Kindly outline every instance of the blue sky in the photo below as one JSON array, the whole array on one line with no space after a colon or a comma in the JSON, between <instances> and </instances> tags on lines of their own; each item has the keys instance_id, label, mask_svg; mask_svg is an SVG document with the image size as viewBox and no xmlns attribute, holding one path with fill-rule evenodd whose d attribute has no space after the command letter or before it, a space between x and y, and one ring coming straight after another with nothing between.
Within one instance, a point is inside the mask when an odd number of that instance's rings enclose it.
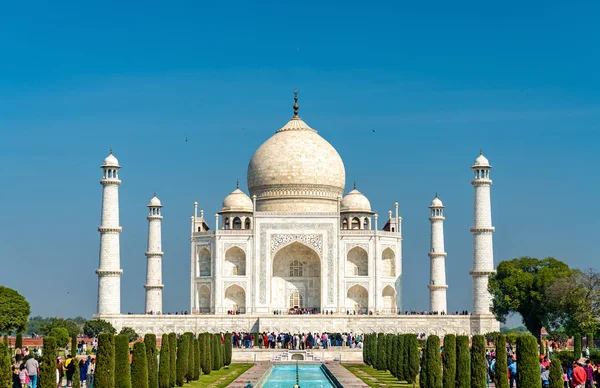
<instances>
[{"instance_id":1,"label":"blue sky","mask_svg":"<svg viewBox=\"0 0 600 388\"><path fill-rule=\"evenodd\" d=\"M248 2L105 2L95 5L76 2L4 4L0 13L0 153L4 185L0 195L3 215L0 230L0 283L20 290L31 302L33 315L88 316L95 312L101 194L99 166L111 146L121 163L122 285L122 311L143 311L147 228L145 205L155 190L165 205L163 232L164 309L174 311L189 308L189 220L195 199L208 214L214 214L239 177L245 190L246 167L255 149L291 117L294 88L300 91L301 117L337 148L345 163L348 189L354 180L383 218L397 199L404 222L404 308L426 309L428 301L429 230L427 206L437 190L446 207L446 238L449 310L470 309L472 191L470 166L481 146L494 167L492 194L496 262L524 255L540 257L553 256L579 268L597 267L596 241L600 225L594 205L600 188L592 158L597 155L600 123L599 31L596 24L600 6L592 2L506 2L496 5L477 2L405 4L398 2L276 2L259 4Z\"/></svg>"}]
</instances>

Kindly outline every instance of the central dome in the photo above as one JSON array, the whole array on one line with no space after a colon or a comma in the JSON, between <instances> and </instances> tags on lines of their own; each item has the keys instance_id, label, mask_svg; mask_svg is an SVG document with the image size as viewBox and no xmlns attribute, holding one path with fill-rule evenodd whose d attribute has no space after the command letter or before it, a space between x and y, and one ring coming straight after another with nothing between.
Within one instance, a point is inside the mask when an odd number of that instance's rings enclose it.
<instances>
[{"instance_id":1,"label":"central dome","mask_svg":"<svg viewBox=\"0 0 600 388\"><path fill-rule=\"evenodd\" d=\"M297 116L297 104L294 104L295 116L256 150L249 164L247 177L250 194L257 197L257 211L288 212L336 212L338 200L344 192L345 180L345 171L343 162L335 148Z\"/></svg>"}]
</instances>

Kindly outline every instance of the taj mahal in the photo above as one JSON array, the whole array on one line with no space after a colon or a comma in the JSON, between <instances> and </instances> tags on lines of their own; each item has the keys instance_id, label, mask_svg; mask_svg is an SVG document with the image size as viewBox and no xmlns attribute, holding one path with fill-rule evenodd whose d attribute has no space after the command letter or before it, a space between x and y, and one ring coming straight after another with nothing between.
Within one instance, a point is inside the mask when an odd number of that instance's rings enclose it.
<instances>
[{"instance_id":1,"label":"taj mahal","mask_svg":"<svg viewBox=\"0 0 600 388\"><path fill-rule=\"evenodd\" d=\"M422 292L429 292L431 315L405 315L402 308L402 219L399 215L399 203L390 198L391 210L383 217L372 211L368 198L355 187L346 191L346 170L337 150L299 117L298 97L296 93L293 117L258 148L249 162L247 173L247 194L238 185L224 200L218 214L206 214L195 202L190 225L189 315L163 314L162 297L163 289L162 274L163 254L161 240L163 205L155 194L147 205L148 235L144 314L122 314L120 302L120 238L119 207L120 163L111 152L101 166L103 173L100 182L103 188L98 277L97 317L111 322L115 328L132 327L139 333L226 331L261 332L267 331L318 332L369 332L447 334L480 334L499 330L499 323L490 312L491 296L488 290L488 278L494 271L490 190L492 184L489 161L481 152L471 167L474 202L472 233L472 306L470 314L455 315L447 312L444 234L444 206L437 194L424 214L431 222L430 283ZM166 262L185 258L170 258Z\"/></svg>"}]
</instances>

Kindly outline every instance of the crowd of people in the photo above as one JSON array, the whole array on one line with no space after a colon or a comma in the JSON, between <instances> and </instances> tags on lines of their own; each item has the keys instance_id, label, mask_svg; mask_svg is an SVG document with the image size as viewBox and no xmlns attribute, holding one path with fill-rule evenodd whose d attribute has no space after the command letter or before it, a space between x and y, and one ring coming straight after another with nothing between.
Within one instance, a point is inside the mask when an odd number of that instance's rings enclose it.
<instances>
[{"instance_id":1,"label":"crowd of people","mask_svg":"<svg viewBox=\"0 0 600 388\"><path fill-rule=\"evenodd\" d=\"M326 349L330 347L337 347L362 348L362 336L349 333L281 333L277 334L273 332L260 334L248 333L232 333L232 346L235 348L243 348L248 349L257 346L261 349L282 349L293 350Z\"/></svg>"}]
</instances>

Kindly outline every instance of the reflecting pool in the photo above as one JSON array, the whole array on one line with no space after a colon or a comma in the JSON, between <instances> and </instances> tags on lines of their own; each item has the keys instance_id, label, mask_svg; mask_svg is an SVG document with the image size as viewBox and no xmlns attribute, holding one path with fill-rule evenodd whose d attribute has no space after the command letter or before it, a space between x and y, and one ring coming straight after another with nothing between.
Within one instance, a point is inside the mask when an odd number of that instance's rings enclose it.
<instances>
[{"instance_id":1,"label":"reflecting pool","mask_svg":"<svg viewBox=\"0 0 600 388\"><path fill-rule=\"evenodd\" d=\"M299 364L298 368L300 384L301 388L335 388L321 369L321 364ZM272 371L262 388L293 388L296 383L296 364L278 364L274 366Z\"/></svg>"}]
</instances>

